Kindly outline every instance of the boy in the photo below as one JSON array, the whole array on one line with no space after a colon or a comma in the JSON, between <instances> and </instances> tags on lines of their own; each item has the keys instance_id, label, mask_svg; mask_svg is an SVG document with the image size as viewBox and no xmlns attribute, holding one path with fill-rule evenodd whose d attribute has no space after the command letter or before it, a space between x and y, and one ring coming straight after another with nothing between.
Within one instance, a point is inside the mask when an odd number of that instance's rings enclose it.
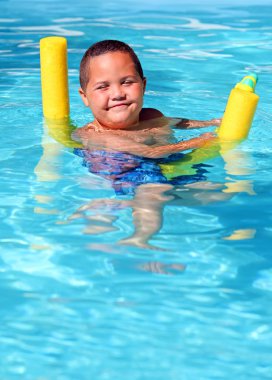
<instances>
[{"instance_id":1,"label":"boy","mask_svg":"<svg viewBox=\"0 0 272 380\"><path fill-rule=\"evenodd\" d=\"M121 200L111 200L115 205L121 207L132 207L135 229L134 235L127 239L123 239L121 243L132 244L143 247L151 247L148 243L149 238L160 230L162 219L162 210L165 203L173 199L172 195L164 194L174 188L172 185L192 183L205 179L203 173L206 171L199 167L196 175L184 177L169 181L162 175L159 164L167 160L173 161L180 158L179 152L200 147L207 141L215 138L212 133L205 133L198 137L185 141L176 141L172 127L186 129L220 124L220 119L205 121L166 118L159 110L151 108L143 108L143 98L146 86L146 82L140 62L134 51L125 43L114 40L106 40L94 44L85 52L80 65L80 95L85 105L91 109L94 117L93 121L73 133L73 138L82 143L85 149L77 150L78 154L84 157L85 164L91 172L99 174L111 180L115 191L119 194L133 193L136 187L135 197L131 201ZM94 200L80 209L73 217L80 217L84 211L105 205L111 205L110 200Z\"/></svg>"},{"instance_id":2,"label":"boy","mask_svg":"<svg viewBox=\"0 0 272 380\"><path fill-rule=\"evenodd\" d=\"M131 155L149 158L161 158L185 150L201 147L205 141L213 139L214 135L210 133L205 133L198 137L185 141L176 141L171 127L180 128L189 128L202 127L220 124L220 120L200 121L184 119L173 119L165 117L159 110L148 108L142 108L146 82L140 62L133 49L123 42L112 40L105 40L94 44L85 52L80 65L80 88L79 92L84 104L90 108L94 117L94 121L79 129L73 134L73 139L81 141L86 149L105 152L122 152Z\"/></svg>"}]
</instances>

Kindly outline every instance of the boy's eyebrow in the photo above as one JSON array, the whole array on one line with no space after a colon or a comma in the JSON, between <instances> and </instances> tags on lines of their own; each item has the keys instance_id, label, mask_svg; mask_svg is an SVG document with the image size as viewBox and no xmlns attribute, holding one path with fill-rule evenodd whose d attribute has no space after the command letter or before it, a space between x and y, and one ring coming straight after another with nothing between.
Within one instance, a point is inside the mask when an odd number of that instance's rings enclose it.
<instances>
[{"instance_id":1,"label":"boy's eyebrow","mask_svg":"<svg viewBox=\"0 0 272 380\"><path fill-rule=\"evenodd\" d=\"M120 79L123 80L130 78L137 79L137 76L132 74L125 76Z\"/></svg>"},{"instance_id":2,"label":"boy's eyebrow","mask_svg":"<svg viewBox=\"0 0 272 380\"><path fill-rule=\"evenodd\" d=\"M94 86L100 85L103 84L107 84L110 82L106 81L99 81L95 83Z\"/></svg>"},{"instance_id":3,"label":"boy's eyebrow","mask_svg":"<svg viewBox=\"0 0 272 380\"><path fill-rule=\"evenodd\" d=\"M132 74L130 75L125 76L119 79L122 81L125 80L129 78L137 79L137 76ZM95 83L94 82L94 86L100 85L109 84L109 81L105 80L106 81L99 81Z\"/></svg>"}]
</instances>

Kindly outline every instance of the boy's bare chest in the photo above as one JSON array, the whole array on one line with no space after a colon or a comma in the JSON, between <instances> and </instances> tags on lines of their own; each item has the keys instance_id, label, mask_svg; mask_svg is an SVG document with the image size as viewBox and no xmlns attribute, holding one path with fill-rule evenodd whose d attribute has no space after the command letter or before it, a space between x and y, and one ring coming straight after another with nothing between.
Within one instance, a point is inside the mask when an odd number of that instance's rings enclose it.
<instances>
[{"instance_id":1,"label":"boy's bare chest","mask_svg":"<svg viewBox=\"0 0 272 380\"><path fill-rule=\"evenodd\" d=\"M175 142L175 139L172 128L168 126L151 127L144 128L140 128L133 130L111 130L99 128L92 123L91 123L81 128L77 131L77 135L81 141L87 140L95 141L99 144L99 141L104 142L113 138L123 140L129 144L129 141L147 145L162 145Z\"/></svg>"},{"instance_id":2,"label":"boy's bare chest","mask_svg":"<svg viewBox=\"0 0 272 380\"><path fill-rule=\"evenodd\" d=\"M116 131L112 131L113 134L122 138L122 137L140 143L148 145L151 145L159 143L165 143L169 142L170 138L172 141L173 135L172 130L169 128L164 128L160 127L158 128L154 128L139 130L129 130L124 131L120 130Z\"/></svg>"}]
</instances>

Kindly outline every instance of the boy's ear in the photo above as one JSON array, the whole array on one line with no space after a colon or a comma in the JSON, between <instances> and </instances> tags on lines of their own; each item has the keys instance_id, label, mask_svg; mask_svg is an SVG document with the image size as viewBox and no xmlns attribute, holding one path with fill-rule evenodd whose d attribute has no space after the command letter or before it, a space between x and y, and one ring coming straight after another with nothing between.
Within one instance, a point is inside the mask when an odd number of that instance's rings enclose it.
<instances>
[{"instance_id":1,"label":"boy's ear","mask_svg":"<svg viewBox=\"0 0 272 380\"><path fill-rule=\"evenodd\" d=\"M89 103L85 93L82 89L83 88L79 88L79 93L82 100L86 107L87 106L88 108L89 104Z\"/></svg>"},{"instance_id":2,"label":"boy's ear","mask_svg":"<svg viewBox=\"0 0 272 380\"><path fill-rule=\"evenodd\" d=\"M145 76L143 79L143 93L144 93L146 89L146 86L147 80Z\"/></svg>"}]
</instances>

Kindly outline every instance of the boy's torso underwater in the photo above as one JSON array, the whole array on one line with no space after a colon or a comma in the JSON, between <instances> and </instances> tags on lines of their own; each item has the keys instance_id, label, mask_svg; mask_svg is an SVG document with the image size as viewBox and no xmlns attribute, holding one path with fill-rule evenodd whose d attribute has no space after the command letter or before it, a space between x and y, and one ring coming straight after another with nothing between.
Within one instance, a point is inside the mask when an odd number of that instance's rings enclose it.
<instances>
[{"instance_id":1,"label":"boy's torso underwater","mask_svg":"<svg viewBox=\"0 0 272 380\"><path fill-rule=\"evenodd\" d=\"M166 183L174 185L181 185L207 179L204 175L207 165L201 164L195 165L196 174L192 175L180 175L170 180L163 175L160 164L178 161L184 157L184 153L176 153L164 158L150 158L142 157L120 151L111 150L109 146L104 147L96 142L93 146L88 142L88 149L75 148L74 153L83 158L83 165L86 166L91 173L99 175L111 181L113 187L117 194L134 194L135 188L142 184L151 183ZM148 127L146 122L141 122L141 128L122 131L123 130L110 131L111 138L119 138L122 142L122 137L147 145L158 146L169 144L173 144L177 142L173 130L169 124L165 122L165 118L161 118L156 120L148 121ZM84 139L88 139L89 131L94 130L96 126L91 123L77 131L76 136L73 136L74 139L84 141ZM102 134L107 132L96 130L97 134Z\"/></svg>"}]
</instances>

